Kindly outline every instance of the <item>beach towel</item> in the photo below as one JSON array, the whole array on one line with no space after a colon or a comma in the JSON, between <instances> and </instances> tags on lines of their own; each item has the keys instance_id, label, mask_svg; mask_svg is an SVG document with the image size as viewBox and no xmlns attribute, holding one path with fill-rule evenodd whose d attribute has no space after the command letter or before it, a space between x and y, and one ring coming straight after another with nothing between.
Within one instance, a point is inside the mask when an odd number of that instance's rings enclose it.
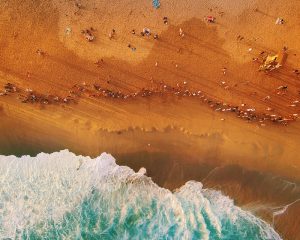
<instances>
[{"instance_id":1,"label":"beach towel","mask_svg":"<svg viewBox=\"0 0 300 240\"><path fill-rule=\"evenodd\" d=\"M152 1L153 5L156 9L160 7L160 1L158 0L154 0Z\"/></svg>"}]
</instances>

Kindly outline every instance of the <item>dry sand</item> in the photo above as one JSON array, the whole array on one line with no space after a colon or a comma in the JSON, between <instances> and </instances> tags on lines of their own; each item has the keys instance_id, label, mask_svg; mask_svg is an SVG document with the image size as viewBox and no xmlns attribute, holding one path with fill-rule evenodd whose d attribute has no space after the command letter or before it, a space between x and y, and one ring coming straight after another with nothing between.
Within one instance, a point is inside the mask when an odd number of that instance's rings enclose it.
<instances>
[{"instance_id":1,"label":"dry sand","mask_svg":"<svg viewBox=\"0 0 300 240\"><path fill-rule=\"evenodd\" d=\"M12 83L23 89L30 88L41 93L63 96L67 95L74 84L97 84L115 91L130 93L146 88L150 88L162 82L173 87L186 81L189 89L200 90L212 99L235 105L246 104L245 108L255 108L257 112L266 113L268 107L274 109L272 113L290 118L292 114L300 114L300 106L290 107L293 101L299 100L300 78L292 70L300 68L300 8L298 1L269 0L225 1L161 1L161 8L157 10L151 6L151 1L87 1L81 1L82 9L77 8L74 1L24 1L0 1L0 84ZM271 208L285 205L299 199L300 161L298 150L300 143L300 124L296 120L285 126L266 122L266 127L258 123L249 123L230 113L216 112L197 98L179 98L171 95L123 100L119 99L80 97L78 104L48 105L21 103L16 93L9 96L0 96L0 149L2 154L34 154L40 151L53 151L66 148L80 154L97 155L104 151L112 153L120 163L135 167L146 166L149 174L159 184L169 188L179 187L184 181L192 179L203 181L206 186L220 189L235 199L239 205L246 207L272 222ZM276 230L286 239L299 239L299 221L294 213L300 209L297 203L276 218L274 224ZM275 54L285 46L289 47L287 60L282 68L268 74L258 71L259 63L253 61L262 51ZM80 31L90 27L94 28L95 42L86 42ZM148 37L142 37L138 34L146 26L159 35L159 40ZM213 15L217 19L215 24L209 24L202 19L208 15ZM289 85L285 95L277 95L277 88L282 85ZM286 22L282 25L275 25L276 17L282 17ZM109 40L108 36L112 29L116 30L115 38ZM169 25L163 24L163 16L169 17ZM44 57L36 53L38 49L47 53ZM181 27L185 35L182 39L178 34ZM101 58L104 62L98 67L95 63ZM133 51L127 47L129 43L137 49ZM136 29L136 35L131 34L132 29ZM239 34L244 40L236 40ZM269 101L262 99L270 95ZM224 66L227 70L223 75Z\"/></svg>"}]
</instances>

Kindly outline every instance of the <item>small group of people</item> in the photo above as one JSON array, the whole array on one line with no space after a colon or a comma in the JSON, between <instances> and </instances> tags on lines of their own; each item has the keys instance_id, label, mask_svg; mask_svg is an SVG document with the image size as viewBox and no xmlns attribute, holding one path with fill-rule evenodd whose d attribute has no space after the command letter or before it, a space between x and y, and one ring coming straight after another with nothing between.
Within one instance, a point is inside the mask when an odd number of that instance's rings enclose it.
<instances>
[{"instance_id":1,"label":"small group of people","mask_svg":"<svg viewBox=\"0 0 300 240\"><path fill-rule=\"evenodd\" d=\"M88 42L91 42L95 40L94 30L95 31L92 27L90 29L86 29L81 31L81 35L82 33L83 35Z\"/></svg>"},{"instance_id":2,"label":"small group of people","mask_svg":"<svg viewBox=\"0 0 300 240\"><path fill-rule=\"evenodd\" d=\"M18 91L17 87L13 84L11 83L6 83L4 86L4 87L3 91L0 91L0 96L5 96L9 94L10 93L14 93Z\"/></svg>"},{"instance_id":3,"label":"small group of people","mask_svg":"<svg viewBox=\"0 0 300 240\"><path fill-rule=\"evenodd\" d=\"M23 103L32 103L49 104L53 104L66 103L75 102L75 97L70 94L68 96L64 97L59 97L54 95L50 95L42 94L36 92L29 88L23 89L19 88L15 85L11 83L8 83L4 85L4 90L0 92L0 96L5 96L14 94L18 94L18 99Z\"/></svg>"}]
</instances>

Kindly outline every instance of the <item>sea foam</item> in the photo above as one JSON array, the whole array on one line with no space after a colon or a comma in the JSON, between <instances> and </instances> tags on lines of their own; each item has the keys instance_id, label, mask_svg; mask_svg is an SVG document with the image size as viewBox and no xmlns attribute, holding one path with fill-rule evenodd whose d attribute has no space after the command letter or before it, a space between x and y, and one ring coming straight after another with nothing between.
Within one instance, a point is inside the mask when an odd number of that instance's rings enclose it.
<instances>
[{"instance_id":1,"label":"sea foam","mask_svg":"<svg viewBox=\"0 0 300 240\"><path fill-rule=\"evenodd\" d=\"M281 239L271 226L250 213L235 206L231 199L214 190L204 189L200 182L190 181L174 192L159 187L148 177L144 175L144 169L136 173L128 167L117 165L114 158L110 155L105 153L94 159L82 156L78 156L66 150L49 154L42 153L34 157L25 156L18 158L14 156L0 156L0 238L21 239L240 239Z\"/></svg>"}]
</instances>

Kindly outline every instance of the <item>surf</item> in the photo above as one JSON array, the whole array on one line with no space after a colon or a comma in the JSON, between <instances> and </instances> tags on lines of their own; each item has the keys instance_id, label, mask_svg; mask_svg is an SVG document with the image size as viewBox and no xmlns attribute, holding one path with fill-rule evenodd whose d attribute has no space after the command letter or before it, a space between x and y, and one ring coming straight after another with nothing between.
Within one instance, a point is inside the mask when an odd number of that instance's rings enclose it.
<instances>
[{"instance_id":1,"label":"surf","mask_svg":"<svg viewBox=\"0 0 300 240\"><path fill-rule=\"evenodd\" d=\"M41 153L35 157L23 156L19 158L14 156L0 156L0 238L13 239L214 239L282 239L270 225L251 214L234 205L234 201L220 192L210 189L205 189L200 182L189 181L173 192L158 186L150 178L145 175L146 169L135 172L127 166L119 166L111 155L103 153L95 159L85 156L78 156L66 150L49 154Z\"/></svg>"}]
</instances>

